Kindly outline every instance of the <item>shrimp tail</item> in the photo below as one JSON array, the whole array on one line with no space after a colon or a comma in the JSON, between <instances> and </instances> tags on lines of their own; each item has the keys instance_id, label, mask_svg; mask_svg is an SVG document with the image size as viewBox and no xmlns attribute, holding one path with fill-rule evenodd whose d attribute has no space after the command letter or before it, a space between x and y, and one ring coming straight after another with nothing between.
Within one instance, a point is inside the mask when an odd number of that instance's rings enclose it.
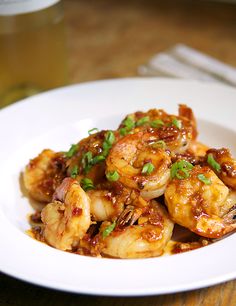
<instances>
[{"instance_id":1,"label":"shrimp tail","mask_svg":"<svg viewBox=\"0 0 236 306\"><path fill-rule=\"evenodd\" d=\"M59 201L64 202L65 198L65 196L67 192L70 188L73 183L77 182L76 180L69 177L68 177L66 178L65 178L55 191L52 198L53 201Z\"/></svg>"}]
</instances>

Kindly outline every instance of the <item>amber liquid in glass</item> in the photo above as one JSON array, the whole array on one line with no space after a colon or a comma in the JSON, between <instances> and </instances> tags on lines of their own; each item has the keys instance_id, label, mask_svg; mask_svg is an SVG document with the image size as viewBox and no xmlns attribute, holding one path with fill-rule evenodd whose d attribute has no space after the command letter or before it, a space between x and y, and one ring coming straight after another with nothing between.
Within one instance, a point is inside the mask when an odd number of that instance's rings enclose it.
<instances>
[{"instance_id":1,"label":"amber liquid in glass","mask_svg":"<svg viewBox=\"0 0 236 306\"><path fill-rule=\"evenodd\" d=\"M67 83L66 54L65 45L64 28L63 11L61 3L57 3L51 7L35 12L25 14L21 14L13 16L0 16L0 108L20 99L27 97L38 92L64 85Z\"/></svg>"}]
</instances>

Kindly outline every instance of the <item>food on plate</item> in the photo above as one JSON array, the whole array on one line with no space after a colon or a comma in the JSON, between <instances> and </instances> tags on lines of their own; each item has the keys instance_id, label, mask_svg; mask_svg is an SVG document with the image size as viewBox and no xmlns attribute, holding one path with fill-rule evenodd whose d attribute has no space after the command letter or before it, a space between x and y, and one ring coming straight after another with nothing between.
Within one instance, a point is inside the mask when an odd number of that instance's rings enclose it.
<instances>
[{"instance_id":1,"label":"food on plate","mask_svg":"<svg viewBox=\"0 0 236 306\"><path fill-rule=\"evenodd\" d=\"M179 179L177 172L174 174L165 191L165 202L172 220L179 224L204 237L211 238L217 238L221 237L235 228L235 223L232 212L233 211L236 216L236 207L232 210L236 201L236 192L232 191L230 192L228 187L224 184L210 168L206 166L202 167L198 165L193 167L192 164L185 162L185 172L183 172L183 178ZM183 159L172 166L173 168L176 164L179 168L181 163L182 165Z\"/></svg>"},{"instance_id":2,"label":"food on plate","mask_svg":"<svg viewBox=\"0 0 236 306\"><path fill-rule=\"evenodd\" d=\"M77 181L71 178L67 177L62 182L53 195L53 200L43 208L41 215L42 221L45 226L44 229L44 235L45 239L48 243L56 248L63 250L72 250L73 246L77 246L81 238L83 238L90 226L91 221L90 212L90 199L89 197Z\"/></svg>"},{"instance_id":3,"label":"food on plate","mask_svg":"<svg viewBox=\"0 0 236 306\"><path fill-rule=\"evenodd\" d=\"M164 249L167 243L171 238L174 225L164 207L163 207L153 199L148 206L137 214L135 218L120 231L119 226L103 239L101 251L103 254L118 258L139 258L152 257L162 255ZM132 213L136 214L137 207ZM128 205L127 207L129 211Z\"/></svg>"},{"instance_id":4,"label":"food on plate","mask_svg":"<svg viewBox=\"0 0 236 306\"><path fill-rule=\"evenodd\" d=\"M63 154L54 152L51 150L43 150L37 157L31 160L25 169L24 176L23 175L24 184L30 196L39 202L43 202L47 203L51 201L53 193L55 192L56 187L60 185L61 181L66 177L65 164L66 159Z\"/></svg>"},{"instance_id":5,"label":"food on plate","mask_svg":"<svg viewBox=\"0 0 236 306\"><path fill-rule=\"evenodd\" d=\"M236 230L236 161L227 148L214 149L197 141L197 124L192 109L181 103L178 115L171 115L160 109L152 109L146 112L139 111L126 116L116 130L106 130L100 131L96 128L91 129L87 137L72 145L67 152L56 152L46 149L30 161L23 172L23 181L29 196L44 205L42 209L31 215L30 219L33 237L61 250L89 256L118 258L141 258L154 257L169 253L179 253L205 246Z\"/></svg>"},{"instance_id":6,"label":"food on plate","mask_svg":"<svg viewBox=\"0 0 236 306\"><path fill-rule=\"evenodd\" d=\"M106 159L106 173L116 173L119 177L118 181L127 187L139 191L141 196L145 199L153 199L163 195L170 176L171 159L167 151L157 144L160 140L153 132L139 131L132 134L127 135L115 142L113 145Z\"/></svg>"}]
</instances>

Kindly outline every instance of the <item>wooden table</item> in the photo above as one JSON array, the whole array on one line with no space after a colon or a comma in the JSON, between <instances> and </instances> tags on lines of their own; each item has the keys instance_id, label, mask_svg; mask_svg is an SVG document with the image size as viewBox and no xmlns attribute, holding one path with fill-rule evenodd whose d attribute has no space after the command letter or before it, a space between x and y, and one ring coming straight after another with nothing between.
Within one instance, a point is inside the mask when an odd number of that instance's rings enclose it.
<instances>
[{"instance_id":1,"label":"wooden table","mask_svg":"<svg viewBox=\"0 0 236 306\"><path fill-rule=\"evenodd\" d=\"M173 1L143 0L120 1L110 0L66 0L65 5L69 66L69 77L71 83L81 82L98 79L133 76L137 76L137 67L145 62L155 53L166 49L179 42L189 45L235 66L236 66L236 5L196 0L192 1L177 0ZM151 297L127 298L95 297L65 293L39 287L2 275L0 281L0 305L10 305L19 306L32 305L37 306L64 305L71 306L75 305L124 306L134 305L177 306L191 306L195 305L208 306L236 306L236 280L208 288L182 293Z\"/></svg>"}]
</instances>

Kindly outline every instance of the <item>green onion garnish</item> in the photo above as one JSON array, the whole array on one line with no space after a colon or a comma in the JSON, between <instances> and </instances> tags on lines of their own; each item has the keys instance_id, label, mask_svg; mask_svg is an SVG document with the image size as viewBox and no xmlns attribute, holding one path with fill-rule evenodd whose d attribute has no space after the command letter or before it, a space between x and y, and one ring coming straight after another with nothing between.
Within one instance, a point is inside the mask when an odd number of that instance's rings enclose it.
<instances>
[{"instance_id":1,"label":"green onion garnish","mask_svg":"<svg viewBox=\"0 0 236 306\"><path fill-rule=\"evenodd\" d=\"M77 178L76 177L78 174L78 165L74 165L76 166L72 166L74 167L72 168L70 176L73 178Z\"/></svg>"},{"instance_id":2,"label":"green onion garnish","mask_svg":"<svg viewBox=\"0 0 236 306\"><path fill-rule=\"evenodd\" d=\"M93 128L89 130L88 133L90 135L97 133L99 131L98 128Z\"/></svg>"},{"instance_id":3,"label":"green onion garnish","mask_svg":"<svg viewBox=\"0 0 236 306\"><path fill-rule=\"evenodd\" d=\"M99 155L95 156L92 160L92 164L94 165L101 162L105 160L105 156L101 155Z\"/></svg>"},{"instance_id":4,"label":"green onion garnish","mask_svg":"<svg viewBox=\"0 0 236 306\"><path fill-rule=\"evenodd\" d=\"M92 152L88 151L89 152L86 152L83 156L81 161L82 165L83 168L85 173L88 173L90 170L92 166L92 161L93 159Z\"/></svg>"},{"instance_id":5,"label":"green onion garnish","mask_svg":"<svg viewBox=\"0 0 236 306\"><path fill-rule=\"evenodd\" d=\"M136 122L136 126L140 126L144 125L144 124L149 122L149 118L150 117L146 116L140 119Z\"/></svg>"},{"instance_id":6,"label":"green onion garnish","mask_svg":"<svg viewBox=\"0 0 236 306\"><path fill-rule=\"evenodd\" d=\"M208 154L207 158L207 162L215 171L219 172L221 171L221 167L219 163L217 162L216 161L214 158L212 153L211 153L209 154Z\"/></svg>"},{"instance_id":7,"label":"green onion garnish","mask_svg":"<svg viewBox=\"0 0 236 306\"><path fill-rule=\"evenodd\" d=\"M135 126L135 122L129 115L128 117L124 119L122 123L125 126L121 128L119 130L120 135L123 136L127 135Z\"/></svg>"},{"instance_id":8,"label":"green onion garnish","mask_svg":"<svg viewBox=\"0 0 236 306\"><path fill-rule=\"evenodd\" d=\"M70 158L77 152L78 146L77 144L72 144L68 152L65 153L66 157Z\"/></svg>"},{"instance_id":9,"label":"green onion garnish","mask_svg":"<svg viewBox=\"0 0 236 306\"><path fill-rule=\"evenodd\" d=\"M127 129L125 128L120 128L119 131L120 135L123 136L127 135L128 133Z\"/></svg>"},{"instance_id":10,"label":"green onion garnish","mask_svg":"<svg viewBox=\"0 0 236 306\"><path fill-rule=\"evenodd\" d=\"M117 181L119 178L120 177L117 171L112 171L114 172L108 172L107 171L106 176L109 181Z\"/></svg>"},{"instance_id":11,"label":"green onion garnish","mask_svg":"<svg viewBox=\"0 0 236 306\"><path fill-rule=\"evenodd\" d=\"M161 119L157 119L151 122L150 123L151 127L155 128L159 128L164 125L164 123Z\"/></svg>"},{"instance_id":12,"label":"green onion garnish","mask_svg":"<svg viewBox=\"0 0 236 306\"><path fill-rule=\"evenodd\" d=\"M160 148L165 149L166 147L166 143L162 140L158 140L160 141L157 141L150 145L154 148Z\"/></svg>"},{"instance_id":13,"label":"green onion garnish","mask_svg":"<svg viewBox=\"0 0 236 306\"><path fill-rule=\"evenodd\" d=\"M103 149L102 154L105 158L107 156L111 147L110 145L105 142L103 144Z\"/></svg>"},{"instance_id":14,"label":"green onion garnish","mask_svg":"<svg viewBox=\"0 0 236 306\"><path fill-rule=\"evenodd\" d=\"M178 118L174 118L172 121L172 123L176 128L181 129L182 125L181 121L179 120L176 119Z\"/></svg>"},{"instance_id":15,"label":"green onion garnish","mask_svg":"<svg viewBox=\"0 0 236 306\"><path fill-rule=\"evenodd\" d=\"M171 177L172 179L176 177L176 178L180 179L184 179L188 178L190 174L189 172L192 170L193 166L192 164L184 160L182 160L175 162L172 166L170 171Z\"/></svg>"},{"instance_id":16,"label":"green onion garnish","mask_svg":"<svg viewBox=\"0 0 236 306\"><path fill-rule=\"evenodd\" d=\"M116 224L115 220L111 225L107 226L106 228L102 233L102 237L105 238L111 234L111 233L114 229L116 225Z\"/></svg>"},{"instance_id":17,"label":"green onion garnish","mask_svg":"<svg viewBox=\"0 0 236 306\"><path fill-rule=\"evenodd\" d=\"M83 178L80 183L82 188L83 188L84 191L89 191L87 190L95 189L95 187L92 180L88 178Z\"/></svg>"},{"instance_id":18,"label":"green onion garnish","mask_svg":"<svg viewBox=\"0 0 236 306\"><path fill-rule=\"evenodd\" d=\"M204 184L209 185L212 183L210 179L208 178L203 174L199 174L198 177L198 179L204 183Z\"/></svg>"},{"instance_id":19,"label":"green onion garnish","mask_svg":"<svg viewBox=\"0 0 236 306\"><path fill-rule=\"evenodd\" d=\"M154 170L155 169L154 165L150 162L149 162L145 164L144 165L142 169L142 173L141 171L142 174L147 174L147 175L151 174Z\"/></svg>"},{"instance_id":20,"label":"green onion garnish","mask_svg":"<svg viewBox=\"0 0 236 306\"><path fill-rule=\"evenodd\" d=\"M111 150L112 145L115 141L115 136L113 132L112 131L108 131L105 136L105 139L102 146L103 148L102 154L103 156L107 156L109 152L110 148Z\"/></svg>"},{"instance_id":21,"label":"green onion garnish","mask_svg":"<svg viewBox=\"0 0 236 306\"><path fill-rule=\"evenodd\" d=\"M123 122L122 122L125 127L129 130L130 130L135 127L135 122L132 118L128 116Z\"/></svg>"},{"instance_id":22,"label":"green onion garnish","mask_svg":"<svg viewBox=\"0 0 236 306\"><path fill-rule=\"evenodd\" d=\"M113 132L112 131L108 131L106 134L105 139L106 142L111 145L115 142L115 136Z\"/></svg>"}]
</instances>

